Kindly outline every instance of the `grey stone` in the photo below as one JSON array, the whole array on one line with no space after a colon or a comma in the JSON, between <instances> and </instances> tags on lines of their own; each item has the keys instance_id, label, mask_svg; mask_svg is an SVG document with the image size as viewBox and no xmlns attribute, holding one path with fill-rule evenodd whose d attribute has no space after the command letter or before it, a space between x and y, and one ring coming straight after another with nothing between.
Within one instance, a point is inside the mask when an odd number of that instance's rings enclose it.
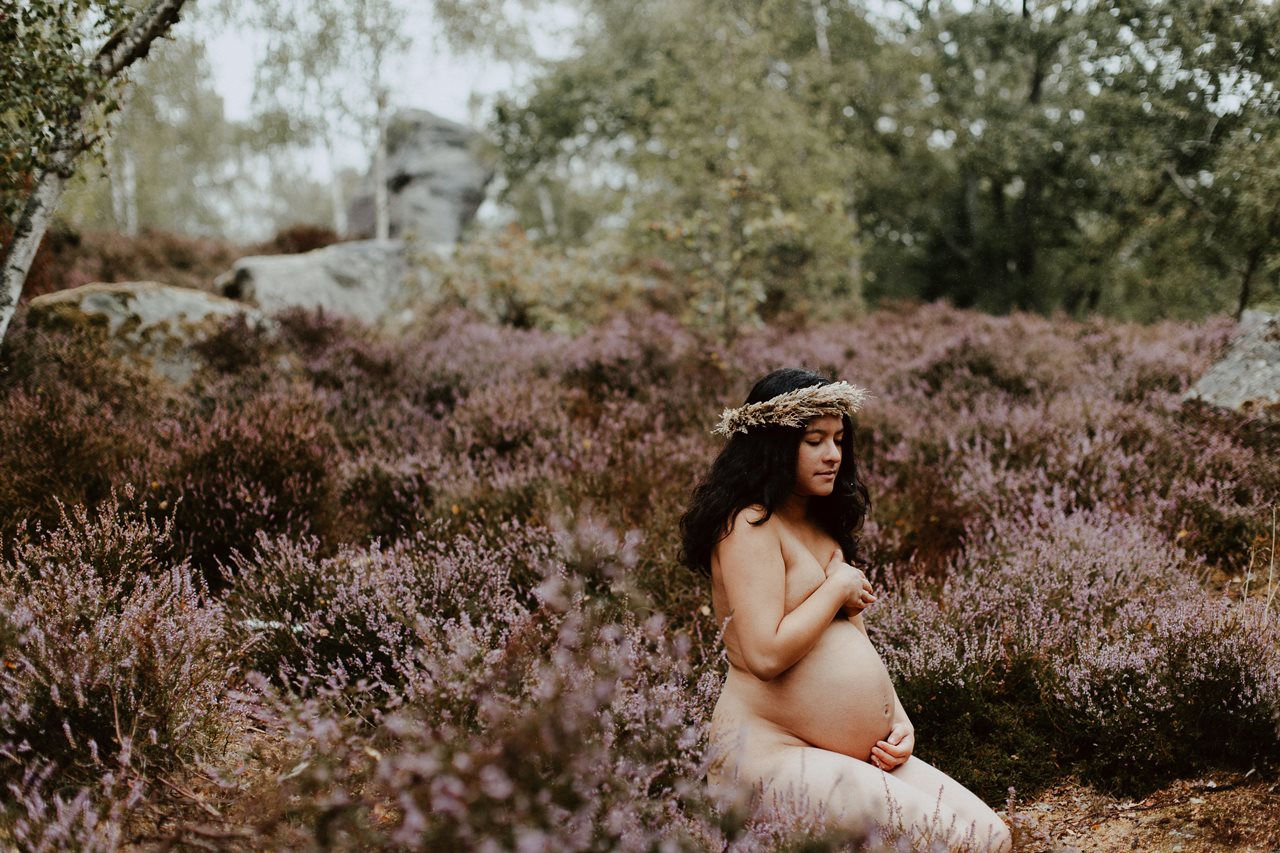
<instances>
[{"instance_id":1,"label":"grey stone","mask_svg":"<svg viewBox=\"0 0 1280 853\"><path fill-rule=\"evenodd\" d=\"M35 326L81 328L102 333L124 357L149 366L159 375L178 384L185 384L203 362L191 348L218 332L230 317L243 316L251 326L262 328L270 322L258 311L238 302L204 291L147 281L116 283L96 283L34 297L28 305L28 322Z\"/></svg>"},{"instance_id":2,"label":"grey stone","mask_svg":"<svg viewBox=\"0 0 1280 853\"><path fill-rule=\"evenodd\" d=\"M270 314L286 308L321 309L329 313L371 324L377 324L398 317L431 291L429 275L420 265L409 265L404 244L399 241L360 241L336 244L303 254L243 257L214 283L223 296L251 304Z\"/></svg>"},{"instance_id":3,"label":"grey stone","mask_svg":"<svg viewBox=\"0 0 1280 853\"><path fill-rule=\"evenodd\" d=\"M1280 317L1255 311L1247 311L1242 318L1239 334L1232 342L1225 353L1195 384L1186 394L1186 399L1202 401L1211 405L1248 414L1262 415L1280 421Z\"/></svg>"},{"instance_id":4,"label":"grey stone","mask_svg":"<svg viewBox=\"0 0 1280 853\"><path fill-rule=\"evenodd\" d=\"M481 136L471 129L423 110L405 110L396 114L389 124L387 170L390 236L413 239L426 244L455 244L464 228L472 221L485 196L485 189L495 173L474 154ZM350 236L365 238L374 236L375 223L372 178L367 178L365 187L350 203L348 216Z\"/></svg>"}]
</instances>

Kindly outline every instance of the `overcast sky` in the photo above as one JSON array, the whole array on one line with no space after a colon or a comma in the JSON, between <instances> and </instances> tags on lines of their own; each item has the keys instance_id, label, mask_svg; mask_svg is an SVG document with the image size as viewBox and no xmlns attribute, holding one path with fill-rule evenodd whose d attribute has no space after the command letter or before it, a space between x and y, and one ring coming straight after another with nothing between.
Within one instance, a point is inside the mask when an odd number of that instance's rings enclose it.
<instances>
[{"instance_id":1,"label":"overcast sky","mask_svg":"<svg viewBox=\"0 0 1280 853\"><path fill-rule=\"evenodd\" d=\"M508 64L468 57L456 57L420 49L412 57L406 78L394 95L399 105L426 109L455 121L474 124L477 118L469 112L468 104L473 94L484 96L510 89L518 80L518 72ZM262 47L262 39L251 33L224 33L211 40L208 47L215 74L215 86L224 99L226 114L229 119L243 119L248 116L253 90L254 69Z\"/></svg>"},{"instance_id":2,"label":"overcast sky","mask_svg":"<svg viewBox=\"0 0 1280 853\"><path fill-rule=\"evenodd\" d=\"M421 108L466 125L479 126L488 120L486 101L517 86L532 73L531 69L477 55L455 55L429 35L434 29L428 11L420 21L406 22L406 27L421 34L404 68L393 71L391 78L393 105L398 108ZM260 34L244 30L219 32L208 39L207 47L215 77L214 85L224 100L225 116L234 120L249 117L255 68L266 42ZM539 8L538 20L531 24L534 46L540 57L549 58L565 55L569 44L568 30L576 22L576 15L566 8L548 4ZM344 163L362 169L368 167L368 155L352 140L341 147L340 156ZM327 168L317 154L316 166Z\"/></svg>"}]
</instances>

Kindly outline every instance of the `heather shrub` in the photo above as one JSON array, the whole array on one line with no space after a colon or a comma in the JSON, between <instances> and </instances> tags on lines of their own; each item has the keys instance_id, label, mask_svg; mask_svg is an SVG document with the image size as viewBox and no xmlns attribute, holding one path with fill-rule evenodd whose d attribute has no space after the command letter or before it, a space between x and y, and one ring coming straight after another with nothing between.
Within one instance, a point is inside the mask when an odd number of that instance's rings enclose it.
<instances>
[{"instance_id":1,"label":"heather shrub","mask_svg":"<svg viewBox=\"0 0 1280 853\"><path fill-rule=\"evenodd\" d=\"M888 577L888 591L869 614L869 624L921 737L920 752L981 793L993 798L1003 784L1034 790L1072 766L1105 786L1130 789L1152 784L1194 767L1226 766L1246 769L1255 762L1273 763L1280 745L1274 726L1280 710L1280 656L1276 621L1256 606L1205 600L1195 561L1161 539L1155 526L1110 509L1074 510L1039 499L1026 508L1025 516L999 519L953 564L941 585L933 592L916 581Z\"/></svg>"},{"instance_id":2,"label":"heather shrub","mask_svg":"<svg viewBox=\"0 0 1280 853\"><path fill-rule=\"evenodd\" d=\"M7 369L0 376L0 539L11 540L21 522L49 529L60 522L60 504L97 504L149 455L150 449L143 426L147 414L160 410L166 405L159 386L147 373L112 356L101 339L93 334L71 330L37 331L17 321L0 349L0 359Z\"/></svg>"},{"instance_id":3,"label":"heather shrub","mask_svg":"<svg viewBox=\"0 0 1280 853\"><path fill-rule=\"evenodd\" d=\"M134 236L116 232L80 230L54 225L42 241L23 289L25 298L96 282L143 281L162 281L178 286L205 289L244 252L234 244L206 237L196 237L146 228Z\"/></svg>"},{"instance_id":4,"label":"heather shrub","mask_svg":"<svg viewBox=\"0 0 1280 853\"><path fill-rule=\"evenodd\" d=\"M22 850L43 853L72 849L89 853L113 853L127 842L126 827L144 796L142 780L130 775L127 761L118 767L107 769L96 783L70 791L50 790L51 767L27 770L22 781L8 784L9 803L0 805L0 841L7 840L4 834L7 825L10 839L20 844Z\"/></svg>"},{"instance_id":5,"label":"heather shrub","mask_svg":"<svg viewBox=\"0 0 1280 853\"><path fill-rule=\"evenodd\" d=\"M182 549L212 582L221 579L215 568L235 551L249 551L259 534L300 536L309 532L326 539L334 523L336 441L313 396L298 388L285 391L268 390L242 401L218 401L210 413L189 412L183 420L156 425L168 435L173 462L161 475L154 494L173 507L174 534Z\"/></svg>"},{"instance_id":6,"label":"heather shrub","mask_svg":"<svg viewBox=\"0 0 1280 853\"><path fill-rule=\"evenodd\" d=\"M205 365L216 374L244 374L255 370L260 374L268 372L271 368L269 360L274 354L278 359L280 348L274 339L275 329L267 323L251 323L244 314L237 313L223 320L213 333L192 344L193 351L201 357ZM203 377L198 377L197 381L209 381Z\"/></svg>"},{"instance_id":7,"label":"heather shrub","mask_svg":"<svg viewBox=\"0 0 1280 853\"><path fill-rule=\"evenodd\" d=\"M1195 576L1199 566L1176 547L1161 541L1160 531L1150 522L1107 508L1077 510L1043 498L1030 501L1021 516L1009 516L993 521L981 539L975 538L941 593L966 630L995 631L1017 645L1031 648L1060 646L1071 641L1062 635L1085 617L1092 627L1105 632L1129 621L1125 607L1138 598L1191 596L1201 590Z\"/></svg>"},{"instance_id":8,"label":"heather shrub","mask_svg":"<svg viewBox=\"0 0 1280 853\"><path fill-rule=\"evenodd\" d=\"M868 627L893 678L900 699L917 729L917 754L949 773L990 802L997 802L1011 784L1020 790L1037 789L1057 778L1061 772L1055 756L1057 737L1041 705L1036 675L1042 663L1035 648L1014 646L999 630L976 629L953 611L964 609L964 602L940 595L946 606L910 579L890 586L868 614Z\"/></svg>"},{"instance_id":9,"label":"heather shrub","mask_svg":"<svg viewBox=\"0 0 1280 853\"><path fill-rule=\"evenodd\" d=\"M339 484L338 503L344 509L338 522L338 536L342 541L363 542L375 540L385 543L393 542L407 534L431 516L437 490L432 471L425 460L416 456L397 458L389 453L367 453L345 461L338 475Z\"/></svg>"},{"instance_id":10,"label":"heather shrub","mask_svg":"<svg viewBox=\"0 0 1280 853\"><path fill-rule=\"evenodd\" d=\"M1055 716L1078 732L1076 746L1091 779L1101 786L1117 788L1153 786L1194 766L1213 766L1244 770L1273 764L1280 756L1280 744L1275 736L1280 700L1280 624L1256 602L1235 604L1194 594L1190 597L1142 602L1132 608L1126 631L1113 635L1100 632L1083 640L1077 654L1062 667L1046 673Z\"/></svg>"},{"instance_id":11,"label":"heather shrub","mask_svg":"<svg viewBox=\"0 0 1280 853\"><path fill-rule=\"evenodd\" d=\"M368 675L349 666L335 676L299 694L261 684L257 716L285 746L283 760L292 765L277 807L299 812L320 843L375 849L409 846L509 850L521 845L574 850L651 849L661 841L701 850L717 837L710 801L700 782L701 722L709 711L715 676L699 678L691 665L689 637L669 630L661 615L640 619L629 612L621 585L634 561L635 537L620 537L594 522L562 527L556 534L509 525L497 540L481 546L476 531L445 544L425 534L388 551L370 550L358 572L340 565L346 555L324 562L292 552L293 566L280 567L284 543L275 543L275 566L260 558L260 577L239 565L229 608L237 619L252 595L268 615L286 615L270 579L303 575L313 587L339 578L319 593L351 588L339 601L320 600L300 633L317 675L325 637L310 627L339 612L349 627L356 609L380 613L393 601L413 617L411 629L398 637L398 692L361 721L343 712L355 680ZM351 638L356 655L389 636Z\"/></svg>"},{"instance_id":12,"label":"heather shrub","mask_svg":"<svg viewBox=\"0 0 1280 853\"><path fill-rule=\"evenodd\" d=\"M565 353L561 367L565 384L581 387L595 398L616 394L648 400L660 399L677 379L682 383L697 383L705 378L699 375L706 344L670 316L663 314L644 314L624 317L616 315L585 330ZM679 397L663 402L675 402Z\"/></svg>"},{"instance_id":13,"label":"heather shrub","mask_svg":"<svg viewBox=\"0 0 1280 853\"><path fill-rule=\"evenodd\" d=\"M659 619L643 625L614 624L592 625L590 615L570 611L560 622L547 656L534 667L518 696L482 696L477 708L477 733L465 738L408 710L389 721L390 732L401 740L378 775L405 808L399 839L418 846L472 847L487 843L509 848L523 843L569 850L652 849L657 835L671 845L693 847L699 830L678 806L680 798L700 799L696 774L699 752L697 692L687 673L687 644L671 646ZM419 769L434 764L440 768L435 774L421 774Z\"/></svg>"},{"instance_id":14,"label":"heather shrub","mask_svg":"<svg viewBox=\"0 0 1280 853\"><path fill-rule=\"evenodd\" d=\"M37 578L53 575L69 566L92 566L94 574L115 589L128 593L140 578L160 576L176 563L182 562L174 542L172 519L165 518L158 521L147 516L145 499L131 486L126 485L118 492L113 491L103 503L92 511L79 504L69 510L59 505L60 522L46 531L21 528L13 541L13 560L24 565L24 575Z\"/></svg>"},{"instance_id":15,"label":"heather shrub","mask_svg":"<svg viewBox=\"0 0 1280 853\"><path fill-rule=\"evenodd\" d=\"M422 650L434 650L456 630L472 630L489 637L522 612L551 546L547 534L509 524L494 538L474 529L469 536L438 538L438 531L423 531L393 547L345 548L333 557L320 557L315 538L298 543L285 535L272 539L261 533L252 555L235 555L227 574L227 608L235 630L250 648L249 665L290 685L337 683L386 696L406 688Z\"/></svg>"},{"instance_id":16,"label":"heather shrub","mask_svg":"<svg viewBox=\"0 0 1280 853\"><path fill-rule=\"evenodd\" d=\"M219 796L252 801L277 847L500 847L629 848L833 849L850 838L814 837L799 815L762 815L742 803L715 803L701 787L701 734L725 663L705 579L678 565L678 517L720 442L709 433L721 406L737 405L755 377L781 364L803 364L867 386L875 397L855 424L855 445L874 503L862 537L880 595L867 623L919 732L919 753L996 803L1012 783L1026 796L1070 773L1131 790L1148 783L1128 771L1151 757L1151 777L1230 766L1276 766L1275 615L1236 600L1240 573L1271 521L1264 508L1280 490L1280 434L1273 425L1180 402L1231 330L1224 321L1142 328L1104 321L982 316L935 305L878 313L852 324L760 328L716 345L665 316L629 314L604 300L593 323L569 328L530 314L530 328L497 327L463 310L438 311L391 337L318 312L285 312L267 334L230 324L203 352L207 367L182 391L148 384L65 332L37 332L17 323L3 347L13 359L0 387L0 531L49 616L35 621L28 592L0 591L0 654L118 691L134 690L120 733L51 674L58 698L6 667L0 677L66 717L74 742L59 728L8 763L7 778L30 802L0 819L8 833L20 812L58 837L85 839L128 818L96 780L110 771L127 780L216 773ZM170 659L134 638L131 627L218 665L221 685L241 686L236 671L259 670L248 693L263 729L213 769L165 740L197 712L176 713L149 739L158 691L204 699L134 661ZM183 559L223 592L209 605ZM105 638L35 644L37 623L62 636ZM526 275L491 255L484 276ZM93 565L92 582L71 588L79 565ZM115 488L120 496L104 516L94 508ZM607 269L582 286L608 286ZM1231 601L1203 591L1222 582ZM898 841L867 836L866 850Z\"/></svg>"},{"instance_id":17,"label":"heather shrub","mask_svg":"<svg viewBox=\"0 0 1280 853\"><path fill-rule=\"evenodd\" d=\"M388 692L403 680L416 643L413 627L416 579L406 565L386 561L378 551L363 552L345 551L328 560L317 556L318 543L313 538L299 544L284 536L272 541L262 536L252 557L232 556L228 606L237 630L254 649L247 663L291 683L334 678L362 692L373 690Z\"/></svg>"},{"instance_id":18,"label":"heather shrub","mask_svg":"<svg viewBox=\"0 0 1280 853\"><path fill-rule=\"evenodd\" d=\"M329 228L312 224L299 223L282 228L270 239L253 247L251 254L294 254L312 251L339 242L341 238L336 232Z\"/></svg>"},{"instance_id":19,"label":"heather shrub","mask_svg":"<svg viewBox=\"0 0 1280 853\"><path fill-rule=\"evenodd\" d=\"M281 795L295 794L329 843L372 849L412 847L475 849L649 850L661 844L671 849L702 849L720 844L708 798L697 779L700 756L699 720L707 697L690 680L686 642L668 636L661 621L615 623L604 619L570 590L548 591L551 598L567 600L564 612L545 611L486 654L474 655L464 667L433 669L433 681L445 676L466 680L466 691L441 690L450 701L439 703L437 691L419 691L371 732L356 730L350 718L329 716L319 704L266 703L261 716L282 729L302 769ZM466 657L452 650L436 658ZM464 695L465 708L453 704Z\"/></svg>"},{"instance_id":20,"label":"heather shrub","mask_svg":"<svg viewBox=\"0 0 1280 853\"><path fill-rule=\"evenodd\" d=\"M235 667L218 607L208 602L185 562L169 563L169 532L111 499L96 514L77 509L54 534L22 536L16 544L13 557L0 563L0 651L5 663L0 679L0 779L12 782L34 767L54 766L58 788L85 783L116 767L144 778L158 769L174 767L209 748L229 713L222 693Z\"/></svg>"},{"instance_id":21,"label":"heather shrub","mask_svg":"<svg viewBox=\"0 0 1280 853\"><path fill-rule=\"evenodd\" d=\"M526 379L522 381L494 381L476 389L458 403L448 421L454 452L475 459L485 459L492 464L507 458L519 459L520 464L510 467L538 467L538 462L571 440L572 423L568 413L578 394L568 394L553 381Z\"/></svg>"}]
</instances>

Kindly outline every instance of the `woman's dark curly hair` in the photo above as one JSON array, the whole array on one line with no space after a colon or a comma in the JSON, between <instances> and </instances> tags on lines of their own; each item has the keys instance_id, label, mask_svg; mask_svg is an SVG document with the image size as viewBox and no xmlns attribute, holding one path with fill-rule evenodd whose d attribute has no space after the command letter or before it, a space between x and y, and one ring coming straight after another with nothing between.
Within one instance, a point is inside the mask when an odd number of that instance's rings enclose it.
<instances>
[{"instance_id":1,"label":"woman's dark curly hair","mask_svg":"<svg viewBox=\"0 0 1280 853\"><path fill-rule=\"evenodd\" d=\"M766 514L752 524L763 524L793 491L798 450L804 428L775 425L753 426L744 433L735 433L727 442L700 483L694 488L688 509L681 518L683 561L693 570L709 575L712 550L730 531L738 512L755 505L763 506ZM810 513L823 529L835 539L848 561L864 565L857 537L870 506L869 492L859 476L853 450L853 429L848 416L844 415L841 462L832 494L810 498ZM805 369L785 368L770 373L755 384L745 402L758 403L801 388L830 384L831 380Z\"/></svg>"}]
</instances>

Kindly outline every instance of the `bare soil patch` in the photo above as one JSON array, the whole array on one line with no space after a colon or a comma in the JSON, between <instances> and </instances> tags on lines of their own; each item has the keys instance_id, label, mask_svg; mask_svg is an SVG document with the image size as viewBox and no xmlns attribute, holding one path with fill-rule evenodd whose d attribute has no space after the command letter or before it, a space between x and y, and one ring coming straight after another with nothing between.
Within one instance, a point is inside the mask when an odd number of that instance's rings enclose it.
<instances>
[{"instance_id":1,"label":"bare soil patch","mask_svg":"<svg viewBox=\"0 0 1280 853\"><path fill-rule=\"evenodd\" d=\"M1048 790L1032 804L1019 805L1015 819L1018 850L1051 853L1098 851L1151 851L1155 853L1204 853L1218 851L1280 851L1280 782L1258 779L1256 774L1222 774L1175 782L1139 800L1116 798L1079 784L1064 784Z\"/></svg>"}]
</instances>

